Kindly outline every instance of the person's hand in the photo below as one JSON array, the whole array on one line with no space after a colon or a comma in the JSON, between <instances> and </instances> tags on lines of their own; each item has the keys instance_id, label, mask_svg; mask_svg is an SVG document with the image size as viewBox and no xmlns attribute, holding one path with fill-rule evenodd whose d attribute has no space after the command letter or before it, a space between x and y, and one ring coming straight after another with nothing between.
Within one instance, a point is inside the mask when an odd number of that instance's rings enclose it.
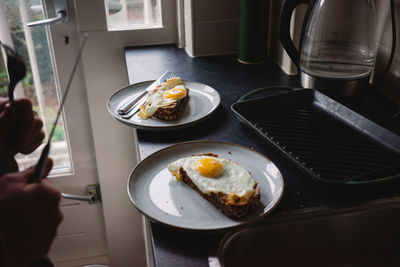
<instances>
[{"instance_id":1,"label":"person's hand","mask_svg":"<svg viewBox=\"0 0 400 267\"><path fill-rule=\"evenodd\" d=\"M32 102L26 98L23 98L15 100L15 106L7 101L0 101L0 145L3 149L3 153L8 153L13 156L18 153L28 154L34 151L43 141L45 135L42 130L43 124L32 108Z\"/></svg>"},{"instance_id":2,"label":"person's hand","mask_svg":"<svg viewBox=\"0 0 400 267\"><path fill-rule=\"evenodd\" d=\"M18 171L18 165L14 158L14 152L10 151L8 137L12 131L15 126L16 122L16 114L15 109L11 105L11 104L8 100L4 98L0 98L0 164L0 176L6 173Z\"/></svg>"},{"instance_id":3,"label":"person's hand","mask_svg":"<svg viewBox=\"0 0 400 267\"><path fill-rule=\"evenodd\" d=\"M4 258L5 266L29 266L31 263L43 258L48 253L50 246L56 235L58 226L62 220L62 214L59 207L61 197L58 189L48 179L44 178L39 183L27 184L28 179L33 173L34 168L30 168L25 171L17 173L10 173L0 177L0 212L1 216L0 225L0 232L3 236L4 242ZM47 176L52 167L52 162L50 158L45 165L44 176Z\"/></svg>"},{"instance_id":4,"label":"person's hand","mask_svg":"<svg viewBox=\"0 0 400 267\"><path fill-rule=\"evenodd\" d=\"M15 108L13 108L10 102L3 98L1 98L0 101L0 148L2 156L7 155L11 153L9 150L7 142L8 137L12 131L16 124L16 120L17 116L16 113Z\"/></svg>"}]
</instances>

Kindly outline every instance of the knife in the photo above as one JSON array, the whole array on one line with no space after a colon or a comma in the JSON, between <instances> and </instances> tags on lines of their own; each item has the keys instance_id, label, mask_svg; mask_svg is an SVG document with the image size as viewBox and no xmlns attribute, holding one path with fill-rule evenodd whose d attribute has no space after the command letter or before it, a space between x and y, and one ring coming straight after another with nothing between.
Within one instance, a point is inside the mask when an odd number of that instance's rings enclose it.
<instances>
[{"instance_id":1,"label":"knife","mask_svg":"<svg viewBox=\"0 0 400 267\"><path fill-rule=\"evenodd\" d=\"M83 40L82 42L76 58L71 72L67 82L66 88L63 95L61 99L61 103L58 109L57 114L52 127L46 144L42 150L40 157L36 165L34 170L34 174L28 179L28 184L35 183L39 183L41 178L42 178L45 165L47 159L49 154L51 143L52 137L54 133L64 105L71 87L72 82L76 71L84 48L88 37L87 33L83 35Z\"/></svg>"},{"instance_id":2,"label":"knife","mask_svg":"<svg viewBox=\"0 0 400 267\"><path fill-rule=\"evenodd\" d=\"M120 115L125 119L129 119L134 115L140 110L140 106L144 104L146 100L146 98L144 97L141 99L140 99L136 105L128 111L128 113Z\"/></svg>"},{"instance_id":3,"label":"knife","mask_svg":"<svg viewBox=\"0 0 400 267\"><path fill-rule=\"evenodd\" d=\"M128 115L133 107L136 105L136 106L140 106L138 102L146 96L151 91L158 85L164 82L168 79L174 76L173 75L173 74L169 71L167 71L162 75L142 92L139 96L135 96L128 98L129 99L118 107L117 111L119 115Z\"/></svg>"}]
</instances>

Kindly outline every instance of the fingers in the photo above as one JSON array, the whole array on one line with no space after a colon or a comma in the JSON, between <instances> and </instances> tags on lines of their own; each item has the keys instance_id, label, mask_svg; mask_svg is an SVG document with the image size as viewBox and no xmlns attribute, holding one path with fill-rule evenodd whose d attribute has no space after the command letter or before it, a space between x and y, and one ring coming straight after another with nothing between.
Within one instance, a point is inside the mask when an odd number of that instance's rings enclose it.
<instances>
[{"instance_id":1,"label":"fingers","mask_svg":"<svg viewBox=\"0 0 400 267\"><path fill-rule=\"evenodd\" d=\"M17 123L15 127L15 134L9 138L11 138L9 143L10 148L15 154L19 152L23 154L28 154L34 151L37 147L41 145L43 140L45 136L42 130L43 124L42 120L37 116L36 112L32 110L32 103L28 98L17 99L15 103L17 114Z\"/></svg>"},{"instance_id":2,"label":"fingers","mask_svg":"<svg viewBox=\"0 0 400 267\"><path fill-rule=\"evenodd\" d=\"M34 195L37 194L45 196L47 195L47 199L52 199L51 202L57 206L61 200L61 196L60 192L53 184L49 179L45 179L51 170L53 165L53 162L51 158L48 158L45 165L43 172L43 176L39 183L27 184L30 178L34 173L35 165L21 172L12 173L5 175L1 177L1 182L6 183L4 182L18 184L22 186L24 191L29 192ZM1 193L1 187L0 190Z\"/></svg>"},{"instance_id":3,"label":"fingers","mask_svg":"<svg viewBox=\"0 0 400 267\"><path fill-rule=\"evenodd\" d=\"M32 131L31 129L31 134L28 135L28 139L25 144L18 149L19 152L23 154L29 154L33 152L38 147L42 144L44 139L45 135L42 129L43 124L41 120L37 119L36 121L36 118L33 127Z\"/></svg>"},{"instance_id":4,"label":"fingers","mask_svg":"<svg viewBox=\"0 0 400 267\"><path fill-rule=\"evenodd\" d=\"M42 177L39 178L43 179L46 178L51 170L53 166L53 162L51 158L47 158L46 161L43 171ZM25 183L28 183L28 181L32 180L32 176L34 175L34 171L36 167L36 165L31 167L20 173L24 173L25 175L24 174Z\"/></svg>"},{"instance_id":5,"label":"fingers","mask_svg":"<svg viewBox=\"0 0 400 267\"><path fill-rule=\"evenodd\" d=\"M57 187L53 184L51 180L47 179L42 179L40 184L47 192L48 193L52 195L52 199L54 204L58 206L61 200L61 193Z\"/></svg>"},{"instance_id":6,"label":"fingers","mask_svg":"<svg viewBox=\"0 0 400 267\"><path fill-rule=\"evenodd\" d=\"M61 194L57 187L48 179L42 179L40 183L38 183L28 184L24 189L34 195L41 196L39 199L43 199L43 201L46 201L46 205L49 205L53 207L58 207L59 204L61 200Z\"/></svg>"},{"instance_id":7,"label":"fingers","mask_svg":"<svg viewBox=\"0 0 400 267\"><path fill-rule=\"evenodd\" d=\"M43 132L40 132L35 138L31 140L23 147L19 149L19 152L23 154L29 154L36 150L43 142L44 136L45 136Z\"/></svg>"},{"instance_id":8,"label":"fingers","mask_svg":"<svg viewBox=\"0 0 400 267\"><path fill-rule=\"evenodd\" d=\"M32 133L32 129L34 128L35 119L35 115L32 109L32 103L29 99L25 98L15 100L15 104L17 112L17 121L18 123L17 128L18 134L17 132L18 143L22 143L25 144L28 140L30 135L31 137Z\"/></svg>"},{"instance_id":9,"label":"fingers","mask_svg":"<svg viewBox=\"0 0 400 267\"><path fill-rule=\"evenodd\" d=\"M33 119L30 129L26 129L29 131L26 133L27 143L29 140L36 139L39 135L43 134L42 130L43 126L43 122L42 121L37 115L35 111L32 111L34 116ZM42 137L43 140L44 136L44 134Z\"/></svg>"},{"instance_id":10,"label":"fingers","mask_svg":"<svg viewBox=\"0 0 400 267\"><path fill-rule=\"evenodd\" d=\"M32 127L34 120L34 114L32 108L32 103L29 99L25 98L22 98L15 101L15 105L18 112L18 120L20 123L20 125L23 125L25 129L29 129Z\"/></svg>"},{"instance_id":11,"label":"fingers","mask_svg":"<svg viewBox=\"0 0 400 267\"><path fill-rule=\"evenodd\" d=\"M46 164L44 168L43 175L44 176L40 178L43 178L47 177L47 176L51 170L53 166L53 162L51 158L48 158L46 162Z\"/></svg>"},{"instance_id":12,"label":"fingers","mask_svg":"<svg viewBox=\"0 0 400 267\"><path fill-rule=\"evenodd\" d=\"M2 106L4 107L1 113L0 114L0 138L4 138L7 134L8 135L12 128L15 126L16 122L16 114L15 110L10 103L6 103Z\"/></svg>"},{"instance_id":13,"label":"fingers","mask_svg":"<svg viewBox=\"0 0 400 267\"><path fill-rule=\"evenodd\" d=\"M0 200L1 203L4 199L8 197L11 193L15 196L19 195L18 192L26 185L27 179L27 174L22 172L18 172L14 173L9 173L0 177L0 199L3 199L3 200Z\"/></svg>"},{"instance_id":14,"label":"fingers","mask_svg":"<svg viewBox=\"0 0 400 267\"><path fill-rule=\"evenodd\" d=\"M32 201L36 201L38 205L45 209L47 211L45 216L48 216L47 223L55 227L59 225L63 218L62 214L59 207L62 198L61 193L57 187L53 184L51 180L47 179L42 179L40 183L29 184L24 187L24 190L30 194Z\"/></svg>"}]
</instances>

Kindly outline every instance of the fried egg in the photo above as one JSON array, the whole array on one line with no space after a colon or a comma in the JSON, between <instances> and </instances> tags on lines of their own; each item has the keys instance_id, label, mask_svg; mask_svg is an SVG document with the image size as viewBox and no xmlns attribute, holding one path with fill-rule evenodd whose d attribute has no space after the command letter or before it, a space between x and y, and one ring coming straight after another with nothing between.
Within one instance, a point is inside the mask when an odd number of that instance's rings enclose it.
<instances>
[{"instance_id":1,"label":"fried egg","mask_svg":"<svg viewBox=\"0 0 400 267\"><path fill-rule=\"evenodd\" d=\"M149 95L146 101L142 110L143 114L143 118L147 118L151 117L155 113L158 108L170 105L170 104L174 103L183 98L187 95L187 91L182 81L179 77L175 77L169 79L156 90Z\"/></svg>"},{"instance_id":2,"label":"fried egg","mask_svg":"<svg viewBox=\"0 0 400 267\"><path fill-rule=\"evenodd\" d=\"M250 173L246 169L234 162L229 160L210 156L192 156L190 157L182 158L173 162L168 165L168 169L178 180L181 178L179 174L179 169L183 168L187 175L198 188L202 192L206 194L213 192L215 193L220 192L232 197L248 198L252 196L256 182Z\"/></svg>"},{"instance_id":3,"label":"fried egg","mask_svg":"<svg viewBox=\"0 0 400 267\"><path fill-rule=\"evenodd\" d=\"M187 94L186 89L183 85L179 85L165 92L164 97L166 99L174 100L178 100L184 98L186 95Z\"/></svg>"}]
</instances>

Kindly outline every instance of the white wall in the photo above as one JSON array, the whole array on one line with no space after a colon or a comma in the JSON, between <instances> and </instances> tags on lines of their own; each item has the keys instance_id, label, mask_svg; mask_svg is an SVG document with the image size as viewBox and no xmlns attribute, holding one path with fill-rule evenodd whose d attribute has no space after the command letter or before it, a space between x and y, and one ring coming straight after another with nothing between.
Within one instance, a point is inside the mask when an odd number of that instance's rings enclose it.
<instances>
[{"instance_id":1,"label":"white wall","mask_svg":"<svg viewBox=\"0 0 400 267\"><path fill-rule=\"evenodd\" d=\"M240 0L220 0L216 1L212 0L184 0L184 11L186 52L193 57L214 55L238 53L239 12ZM269 36L268 53L273 60L282 67L282 70L288 74L295 74L297 70L286 53L283 49L279 39L279 28L280 10L284 0L270 0ZM305 10L304 5L295 11L293 16L292 33L294 37L295 43L299 43L301 26Z\"/></svg>"},{"instance_id":2,"label":"white wall","mask_svg":"<svg viewBox=\"0 0 400 267\"><path fill-rule=\"evenodd\" d=\"M236 53L238 48L239 7L239 0L184 0L186 51L192 57L214 55Z\"/></svg>"}]
</instances>

